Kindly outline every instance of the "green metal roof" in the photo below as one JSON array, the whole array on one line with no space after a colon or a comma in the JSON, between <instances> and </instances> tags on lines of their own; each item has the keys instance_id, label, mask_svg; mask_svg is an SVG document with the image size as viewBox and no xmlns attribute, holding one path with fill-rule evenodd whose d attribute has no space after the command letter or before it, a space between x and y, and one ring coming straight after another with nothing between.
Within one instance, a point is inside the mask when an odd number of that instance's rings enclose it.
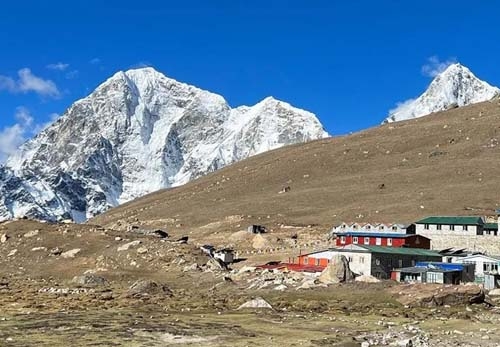
<instances>
[{"instance_id":1,"label":"green metal roof","mask_svg":"<svg viewBox=\"0 0 500 347\"><path fill-rule=\"evenodd\" d=\"M485 223L484 228L488 230L498 230L498 223Z\"/></svg>"},{"instance_id":2,"label":"green metal roof","mask_svg":"<svg viewBox=\"0 0 500 347\"><path fill-rule=\"evenodd\" d=\"M359 245L362 247L373 253L380 253L393 254L423 256L433 256L441 258L442 256L441 254L435 251L424 249L415 248L397 247L374 246L372 245Z\"/></svg>"},{"instance_id":3,"label":"green metal roof","mask_svg":"<svg viewBox=\"0 0 500 347\"><path fill-rule=\"evenodd\" d=\"M427 224L448 225L483 225L484 223L481 217L473 216L431 216L433 217L428 217L420 220L415 223L420 224Z\"/></svg>"}]
</instances>

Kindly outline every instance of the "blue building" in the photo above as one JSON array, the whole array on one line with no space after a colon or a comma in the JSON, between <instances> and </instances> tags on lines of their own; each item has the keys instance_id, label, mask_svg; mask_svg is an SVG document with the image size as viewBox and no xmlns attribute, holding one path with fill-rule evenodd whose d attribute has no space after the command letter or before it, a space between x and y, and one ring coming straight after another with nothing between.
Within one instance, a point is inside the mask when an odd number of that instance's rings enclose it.
<instances>
[{"instance_id":1,"label":"blue building","mask_svg":"<svg viewBox=\"0 0 500 347\"><path fill-rule=\"evenodd\" d=\"M391 279L401 282L435 283L446 284L457 284L469 282L474 282L475 276L475 265L473 264L445 263L441 262L418 262L412 267L403 268L392 270Z\"/></svg>"}]
</instances>

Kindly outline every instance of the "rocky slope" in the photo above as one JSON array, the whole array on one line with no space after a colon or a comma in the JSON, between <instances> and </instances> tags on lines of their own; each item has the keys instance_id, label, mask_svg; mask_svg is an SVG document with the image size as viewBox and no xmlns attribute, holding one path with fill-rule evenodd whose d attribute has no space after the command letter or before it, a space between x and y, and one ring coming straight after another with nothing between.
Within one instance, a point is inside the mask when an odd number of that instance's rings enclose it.
<instances>
[{"instance_id":1,"label":"rocky slope","mask_svg":"<svg viewBox=\"0 0 500 347\"><path fill-rule=\"evenodd\" d=\"M436 112L489 100L500 94L500 90L479 79L466 67L457 63L450 66L433 80L426 91L416 99L406 102L401 105L387 117L384 123L406 120L421 117Z\"/></svg>"},{"instance_id":2,"label":"rocky slope","mask_svg":"<svg viewBox=\"0 0 500 347\"><path fill-rule=\"evenodd\" d=\"M247 157L289 144L308 141L328 136L315 115L269 97L251 107L243 106L232 109L221 96L175 81L149 67L117 73L87 97L74 103L60 119L26 144L0 168L0 220L24 216L50 220L69 218L79 222L103 212L112 207L162 188L177 186Z\"/></svg>"}]
</instances>

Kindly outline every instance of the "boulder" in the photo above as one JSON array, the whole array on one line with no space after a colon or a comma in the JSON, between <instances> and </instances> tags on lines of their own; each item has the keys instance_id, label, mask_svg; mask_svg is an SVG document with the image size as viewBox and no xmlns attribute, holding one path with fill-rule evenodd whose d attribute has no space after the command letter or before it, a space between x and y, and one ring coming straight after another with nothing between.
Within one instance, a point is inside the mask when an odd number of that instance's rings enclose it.
<instances>
[{"instance_id":1,"label":"boulder","mask_svg":"<svg viewBox=\"0 0 500 347\"><path fill-rule=\"evenodd\" d=\"M8 235L4 234L3 233L0 237L0 243L6 243L9 237Z\"/></svg>"},{"instance_id":2,"label":"boulder","mask_svg":"<svg viewBox=\"0 0 500 347\"><path fill-rule=\"evenodd\" d=\"M140 254L144 254L148 252L148 249L144 247L140 247L137 249L137 253Z\"/></svg>"},{"instance_id":3,"label":"boulder","mask_svg":"<svg viewBox=\"0 0 500 347\"><path fill-rule=\"evenodd\" d=\"M331 259L331 261L325 269L318 278L319 282L329 284L344 282L352 281L354 278L354 273L350 270L349 265L347 258L343 255L337 255Z\"/></svg>"},{"instance_id":4,"label":"boulder","mask_svg":"<svg viewBox=\"0 0 500 347\"><path fill-rule=\"evenodd\" d=\"M186 266L183 268L183 272L196 271L200 270L199 269L199 267L197 263L193 263L192 265Z\"/></svg>"},{"instance_id":5,"label":"boulder","mask_svg":"<svg viewBox=\"0 0 500 347\"><path fill-rule=\"evenodd\" d=\"M257 308L262 309L272 309L272 306L266 301L263 298L259 297L258 298L248 301L238 307L238 310L245 309L255 309Z\"/></svg>"},{"instance_id":6,"label":"boulder","mask_svg":"<svg viewBox=\"0 0 500 347\"><path fill-rule=\"evenodd\" d=\"M29 238L36 236L39 234L39 230L37 229L35 230L33 230L28 232L23 235L24 237Z\"/></svg>"},{"instance_id":7,"label":"boulder","mask_svg":"<svg viewBox=\"0 0 500 347\"><path fill-rule=\"evenodd\" d=\"M228 271L229 269L227 265L221 260L216 258L210 258L207 263L206 266L207 270L210 271Z\"/></svg>"},{"instance_id":8,"label":"boulder","mask_svg":"<svg viewBox=\"0 0 500 347\"><path fill-rule=\"evenodd\" d=\"M104 286L108 285L108 281L104 278L103 277L92 274L85 274L87 275L76 276L73 278L71 282L76 285L80 287L92 288L97 287Z\"/></svg>"},{"instance_id":9,"label":"boulder","mask_svg":"<svg viewBox=\"0 0 500 347\"><path fill-rule=\"evenodd\" d=\"M376 283L380 282L380 280L373 276L369 275L360 275L355 278L355 281L359 282L372 283Z\"/></svg>"},{"instance_id":10,"label":"boulder","mask_svg":"<svg viewBox=\"0 0 500 347\"><path fill-rule=\"evenodd\" d=\"M140 240L137 240L130 242L118 247L117 250L118 251L126 251L130 249L131 247L135 247L142 243L141 242Z\"/></svg>"},{"instance_id":11,"label":"boulder","mask_svg":"<svg viewBox=\"0 0 500 347\"><path fill-rule=\"evenodd\" d=\"M80 249L74 249L64 252L61 253L61 257L66 258L73 258L82 250Z\"/></svg>"},{"instance_id":12,"label":"boulder","mask_svg":"<svg viewBox=\"0 0 500 347\"><path fill-rule=\"evenodd\" d=\"M488 294L491 298L492 297L500 296L500 288L495 288L497 289L493 289L488 292Z\"/></svg>"},{"instance_id":13,"label":"boulder","mask_svg":"<svg viewBox=\"0 0 500 347\"><path fill-rule=\"evenodd\" d=\"M165 285L151 280L139 280L132 284L127 292L126 296L136 298L142 298L154 296L171 296L171 292L169 288Z\"/></svg>"}]
</instances>

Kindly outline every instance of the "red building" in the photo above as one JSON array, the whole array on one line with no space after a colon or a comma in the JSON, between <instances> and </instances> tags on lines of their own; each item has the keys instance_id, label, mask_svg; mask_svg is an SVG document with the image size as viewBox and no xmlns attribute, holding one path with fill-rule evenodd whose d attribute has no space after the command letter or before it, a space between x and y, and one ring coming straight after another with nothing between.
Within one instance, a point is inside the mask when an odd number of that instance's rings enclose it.
<instances>
[{"instance_id":1,"label":"red building","mask_svg":"<svg viewBox=\"0 0 500 347\"><path fill-rule=\"evenodd\" d=\"M376 246L399 247L430 249L430 239L421 235L414 235L394 233L352 232L347 232L345 233L337 233L336 244L338 247L352 244Z\"/></svg>"}]
</instances>

